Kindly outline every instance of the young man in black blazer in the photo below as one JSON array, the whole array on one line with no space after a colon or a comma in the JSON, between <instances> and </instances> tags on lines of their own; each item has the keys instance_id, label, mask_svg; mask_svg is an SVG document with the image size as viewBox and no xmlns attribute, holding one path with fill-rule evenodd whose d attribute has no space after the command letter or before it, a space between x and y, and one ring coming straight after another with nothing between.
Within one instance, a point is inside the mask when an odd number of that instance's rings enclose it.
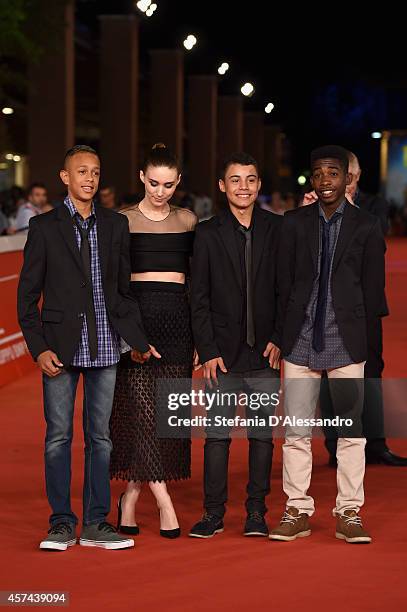
<instances>
[{"instance_id":1,"label":"young man in black blazer","mask_svg":"<svg viewBox=\"0 0 407 612\"><path fill-rule=\"evenodd\" d=\"M128 225L126 217L109 210L94 206L93 199L98 188L100 169L99 156L89 147L80 144L67 151L60 176L68 191L64 204L52 211L31 219L18 290L18 317L27 345L43 374L44 409L47 426L45 445L45 470L47 494L52 511L48 536L40 543L40 549L65 550L76 543L75 529L78 520L71 507L70 492L74 401L80 372L84 381L83 423L85 442L85 464L83 498L83 526L80 539L80 545L113 549L128 548L134 545L134 540L120 537L106 519L110 509L109 465L111 446L109 426L121 336L134 350L134 359L146 359L157 352L147 342L141 323L138 305L128 295L130 274ZM40 312L38 306L41 296L43 300Z\"/></svg>"},{"instance_id":2,"label":"young man in black blazer","mask_svg":"<svg viewBox=\"0 0 407 612\"><path fill-rule=\"evenodd\" d=\"M381 377L384 368L383 353L383 344L382 321L379 317L375 324L375 328L371 330L367 359L364 371L365 376L364 405L362 419L364 432L366 439L365 455L367 464L379 464L398 467L402 466L407 467L407 458L396 454L389 449L385 436L385 420ZM346 190L346 197L349 202L379 218L384 237L388 230L388 202L380 195L373 195L362 192L359 188L359 182L362 172L357 156L352 152L348 150L349 169L352 179ZM332 403L326 378L323 378L321 385L320 402L321 416L326 417L332 416ZM336 452L337 436L334 428L324 428L326 437L325 444L329 454L329 465L336 466ZM315 202L317 198L315 192L304 194L303 205Z\"/></svg>"},{"instance_id":3,"label":"young man in black blazer","mask_svg":"<svg viewBox=\"0 0 407 612\"><path fill-rule=\"evenodd\" d=\"M219 184L220 190L226 194L227 208L220 214L197 225L193 259L191 299L192 324L196 348L204 368L204 376L210 387L219 383L220 391L229 392L244 390L249 392L270 391L278 380L279 352L274 340L274 325L276 313L276 260L281 218L254 206L261 184L257 162L246 153L235 153L226 160ZM191 537L208 538L223 530L223 519L227 497L227 480L230 439L230 427L214 425L213 420L207 431L204 455L204 502L205 512L202 519L190 531ZM255 428L249 431L249 479L247 491L245 535L269 535L264 518L266 511L265 498L270 489L270 475L273 449L271 427L260 430ZM233 416L236 409L235 405L224 408L223 416Z\"/></svg>"},{"instance_id":4,"label":"young man in black blazer","mask_svg":"<svg viewBox=\"0 0 407 612\"><path fill-rule=\"evenodd\" d=\"M318 197L317 203L286 213L284 218L279 257L279 286L280 292L278 330L284 362L285 396L285 413L291 418L313 418L319 393L321 373L327 371L336 417L351 417L354 426L339 428L337 452L338 470L337 476L338 492L334 514L337 518L336 537L352 543L372 541L361 522L359 511L364 502L365 440L362 433L363 379L368 350L369 331L386 310L384 295L384 258L385 246L379 220L368 213L351 205L345 198L346 187L350 182L347 151L341 147L327 145L311 153L311 183ZM309 518L314 513L314 500L308 494L312 467L311 430L290 423L283 449L283 487L288 499L281 523L270 535L271 539L286 541L310 535Z\"/></svg>"},{"instance_id":5,"label":"young man in black blazer","mask_svg":"<svg viewBox=\"0 0 407 612\"><path fill-rule=\"evenodd\" d=\"M367 464L379 464L398 467L407 467L407 458L396 454L389 449L385 436L385 420L381 377L384 368L382 320L378 317L375 328L371 330L371 339L369 343L367 361L365 367L365 391L363 415L362 419L364 431L367 441L365 451ZM360 190L359 183L362 171L357 156L349 150L349 171L352 176L352 181L347 190L347 198L358 207L365 210L378 218L384 235L388 232L388 203L382 195L371 195ZM333 412L328 388L324 383L321 387L321 412L329 416ZM330 456L330 465L336 465L336 439L329 430L326 440L326 446Z\"/></svg>"}]
</instances>

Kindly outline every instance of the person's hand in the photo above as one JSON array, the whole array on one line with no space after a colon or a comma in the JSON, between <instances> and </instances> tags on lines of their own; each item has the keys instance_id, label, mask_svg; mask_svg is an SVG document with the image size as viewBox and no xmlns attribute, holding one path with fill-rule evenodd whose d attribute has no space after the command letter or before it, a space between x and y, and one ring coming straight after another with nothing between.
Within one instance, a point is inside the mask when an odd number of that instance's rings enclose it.
<instances>
[{"instance_id":1,"label":"person's hand","mask_svg":"<svg viewBox=\"0 0 407 612\"><path fill-rule=\"evenodd\" d=\"M348 202L353 205L355 206L352 193L349 191L348 190L348 186L345 191L345 196Z\"/></svg>"},{"instance_id":2,"label":"person's hand","mask_svg":"<svg viewBox=\"0 0 407 612\"><path fill-rule=\"evenodd\" d=\"M130 352L131 360L138 363L145 363L143 362L147 360L143 358L144 353L141 352L137 350L133 350Z\"/></svg>"},{"instance_id":3,"label":"person's hand","mask_svg":"<svg viewBox=\"0 0 407 612\"><path fill-rule=\"evenodd\" d=\"M274 369L280 369L280 349L275 345L271 342L268 343L263 354L264 357L268 357L270 367Z\"/></svg>"},{"instance_id":4,"label":"person's hand","mask_svg":"<svg viewBox=\"0 0 407 612\"><path fill-rule=\"evenodd\" d=\"M38 355L37 360L37 364L43 373L50 377L54 377L60 374L63 366L58 357L53 351L47 350Z\"/></svg>"},{"instance_id":5,"label":"person's hand","mask_svg":"<svg viewBox=\"0 0 407 612\"><path fill-rule=\"evenodd\" d=\"M193 370L196 371L202 368L202 364L200 362L199 356L197 351L198 350L194 349L193 362Z\"/></svg>"},{"instance_id":6,"label":"person's hand","mask_svg":"<svg viewBox=\"0 0 407 612\"><path fill-rule=\"evenodd\" d=\"M303 199L300 205L300 206L304 206L309 205L313 203L318 200L318 197L315 191L310 191L312 192L305 193L303 197Z\"/></svg>"},{"instance_id":7,"label":"person's hand","mask_svg":"<svg viewBox=\"0 0 407 612\"><path fill-rule=\"evenodd\" d=\"M212 359L205 362L203 366L204 370L204 377L209 387L212 388L212 381L214 381L216 385L218 384L217 373L217 368L218 366L223 373L227 373L227 370L224 364L222 357L217 357Z\"/></svg>"},{"instance_id":8,"label":"person's hand","mask_svg":"<svg viewBox=\"0 0 407 612\"><path fill-rule=\"evenodd\" d=\"M150 348L147 352L143 353L140 351L136 350L132 350L131 353L131 359L136 362L139 363L143 363L149 360L151 356L153 356L160 360L161 356L153 345L149 345Z\"/></svg>"}]
</instances>

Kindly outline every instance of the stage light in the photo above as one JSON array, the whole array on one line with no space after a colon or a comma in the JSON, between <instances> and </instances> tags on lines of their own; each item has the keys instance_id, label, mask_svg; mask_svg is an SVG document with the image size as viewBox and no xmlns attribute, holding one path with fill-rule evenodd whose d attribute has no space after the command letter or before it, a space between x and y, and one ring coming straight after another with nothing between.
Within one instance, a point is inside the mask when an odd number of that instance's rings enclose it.
<instances>
[{"instance_id":1,"label":"stage light","mask_svg":"<svg viewBox=\"0 0 407 612\"><path fill-rule=\"evenodd\" d=\"M378 131L376 131L371 133L371 137L374 139L381 139L382 135L382 133Z\"/></svg>"},{"instance_id":2,"label":"stage light","mask_svg":"<svg viewBox=\"0 0 407 612\"><path fill-rule=\"evenodd\" d=\"M274 108L274 104L270 102L265 106L265 109L264 109L267 114L270 114L271 112Z\"/></svg>"},{"instance_id":3,"label":"stage light","mask_svg":"<svg viewBox=\"0 0 407 612\"><path fill-rule=\"evenodd\" d=\"M254 91L254 87L251 83L247 82L241 88L241 92L244 96L249 97L253 95Z\"/></svg>"},{"instance_id":4,"label":"stage light","mask_svg":"<svg viewBox=\"0 0 407 612\"><path fill-rule=\"evenodd\" d=\"M297 180L298 184L302 186L303 185L305 185L307 179L306 178L304 175L300 175Z\"/></svg>"},{"instance_id":5,"label":"stage light","mask_svg":"<svg viewBox=\"0 0 407 612\"><path fill-rule=\"evenodd\" d=\"M13 155L13 158L12 158L14 162L20 162L21 160L21 156L19 155Z\"/></svg>"},{"instance_id":6,"label":"stage light","mask_svg":"<svg viewBox=\"0 0 407 612\"><path fill-rule=\"evenodd\" d=\"M137 7L141 12L146 13L149 9L151 4L151 0L139 0L136 4Z\"/></svg>"},{"instance_id":7,"label":"stage light","mask_svg":"<svg viewBox=\"0 0 407 612\"><path fill-rule=\"evenodd\" d=\"M218 68L218 72L220 75L224 75L228 70L229 69L229 65L227 62L223 62Z\"/></svg>"},{"instance_id":8,"label":"stage light","mask_svg":"<svg viewBox=\"0 0 407 612\"><path fill-rule=\"evenodd\" d=\"M147 17L151 17L157 8L157 4L151 4L147 10L146 9L146 13L145 13Z\"/></svg>"},{"instance_id":9,"label":"stage light","mask_svg":"<svg viewBox=\"0 0 407 612\"><path fill-rule=\"evenodd\" d=\"M190 50L194 47L197 42L197 38L194 35L190 34L189 34L185 40L183 42L185 49Z\"/></svg>"},{"instance_id":10,"label":"stage light","mask_svg":"<svg viewBox=\"0 0 407 612\"><path fill-rule=\"evenodd\" d=\"M5 115L12 115L14 113L14 109L10 107L3 107L2 109L2 113Z\"/></svg>"},{"instance_id":11,"label":"stage light","mask_svg":"<svg viewBox=\"0 0 407 612\"><path fill-rule=\"evenodd\" d=\"M11 153L9 153L5 155L5 159L9 161L13 161L14 155Z\"/></svg>"}]
</instances>

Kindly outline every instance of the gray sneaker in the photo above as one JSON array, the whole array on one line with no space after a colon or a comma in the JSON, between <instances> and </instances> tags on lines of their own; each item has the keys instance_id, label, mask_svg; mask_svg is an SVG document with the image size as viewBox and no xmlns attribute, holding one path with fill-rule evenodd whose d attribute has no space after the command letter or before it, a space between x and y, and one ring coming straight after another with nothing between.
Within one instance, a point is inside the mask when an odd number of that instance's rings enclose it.
<instances>
[{"instance_id":1,"label":"gray sneaker","mask_svg":"<svg viewBox=\"0 0 407 612\"><path fill-rule=\"evenodd\" d=\"M67 548L76 544L75 526L73 524L62 522L54 525L48 530L48 535L40 544L40 549L62 551L66 550Z\"/></svg>"},{"instance_id":2,"label":"gray sneaker","mask_svg":"<svg viewBox=\"0 0 407 612\"><path fill-rule=\"evenodd\" d=\"M107 549L122 549L134 547L134 540L130 538L125 538L121 537L113 526L107 522L100 522L102 523L83 526L79 543L83 546L99 547Z\"/></svg>"}]
</instances>

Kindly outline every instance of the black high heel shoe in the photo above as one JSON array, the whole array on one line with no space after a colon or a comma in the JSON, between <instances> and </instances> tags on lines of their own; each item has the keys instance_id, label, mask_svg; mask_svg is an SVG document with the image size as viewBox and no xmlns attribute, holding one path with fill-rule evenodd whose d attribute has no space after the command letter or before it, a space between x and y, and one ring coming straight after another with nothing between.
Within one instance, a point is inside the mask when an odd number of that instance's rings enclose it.
<instances>
[{"instance_id":1,"label":"black high heel shoe","mask_svg":"<svg viewBox=\"0 0 407 612\"><path fill-rule=\"evenodd\" d=\"M160 536L169 539L175 539L179 537L181 533L181 531L179 527L174 529L166 530L160 528ZM161 518L160 515L160 509L158 509L159 518Z\"/></svg>"},{"instance_id":2,"label":"black high heel shoe","mask_svg":"<svg viewBox=\"0 0 407 612\"><path fill-rule=\"evenodd\" d=\"M122 499L125 494L126 493L122 493L119 498L117 506L118 510L117 529L117 531L121 531L119 532L130 535L139 535L140 531L139 526L126 526L121 524L122 512L122 506L121 508Z\"/></svg>"}]
</instances>

